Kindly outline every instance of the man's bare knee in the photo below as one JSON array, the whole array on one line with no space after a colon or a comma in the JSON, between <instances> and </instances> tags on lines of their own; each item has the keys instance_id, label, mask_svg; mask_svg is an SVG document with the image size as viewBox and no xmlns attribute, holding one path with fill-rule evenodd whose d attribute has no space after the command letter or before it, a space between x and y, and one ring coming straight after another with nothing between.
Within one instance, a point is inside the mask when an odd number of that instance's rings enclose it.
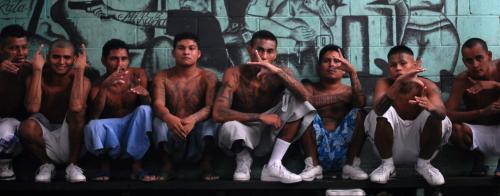
<instances>
[{"instance_id":1,"label":"man's bare knee","mask_svg":"<svg viewBox=\"0 0 500 196\"><path fill-rule=\"evenodd\" d=\"M26 119L20 124L19 133L22 139L26 141L31 142L36 141L43 137L43 134L41 128L38 123L34 120L30 119Z\"/></svg>"},{"instance_id":2,"label":"man's bare knee","mask_svg":"<svg viewBox=\"0 0 500 196\"><path fill-rule=\"evenodd\" d=\"M424 126L424 131L429 131L430 134L435 137L437 136L440 138L442 135L442 120L438 119L432 118L429 117L427 120L425 125Z\"/></svg>"},{"instance_id":3,"label":"man's bare knee","mask_svg":"<svg viewBox=\"0 0 500 196\"><path fill-rule=\"evenodd\" d=\"M466 126L460 123L453 123L452 126L452 132L450 140L454 144L465 150L469 150L472 145L472 135L471 133Z\"/></svg>"},{"instance_id":4,"label":"man's bare knee","mask_svg":"<svg viewBox=\"0 0 500 196\"><path fill-rule=\"evenodd\" d=\"M285 141L290 142L293 140L298 133L299 135L300 123L302 120L303 119L299 119L299 120L291 122L286 123L282 130L281 130L279 138Z\"/></svg>"}]
</instances>

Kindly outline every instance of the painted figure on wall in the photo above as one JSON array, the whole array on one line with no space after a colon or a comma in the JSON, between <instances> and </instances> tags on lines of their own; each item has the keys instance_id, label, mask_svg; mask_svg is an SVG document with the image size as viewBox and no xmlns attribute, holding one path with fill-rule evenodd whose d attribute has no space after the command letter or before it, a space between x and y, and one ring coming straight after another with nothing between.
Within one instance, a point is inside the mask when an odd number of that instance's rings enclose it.
<instances>
[{"instance_id":1,"label":"painted figure on wall","mask_svg":"<svg viewBox=\"0 0 500 196\"><path fill-rule=\"evenodd\" d=\"M410 46L418 46L416 58L425 60L427 62L437 62L440 64L428 65L428 72L437 75L443 67L451 73L455 72L459 51L458 51L460 43L457 31L455 27L456 22L454 16L457 16L457 2L450 0L412 0L411 2L407 0L389 0L388 3L396 5L396 16L400 13L408 13L409 16L407 22L403 26L404 30L398 43ZM442 58L444 56L450 58Z\"/></svg>"}]
</instances>

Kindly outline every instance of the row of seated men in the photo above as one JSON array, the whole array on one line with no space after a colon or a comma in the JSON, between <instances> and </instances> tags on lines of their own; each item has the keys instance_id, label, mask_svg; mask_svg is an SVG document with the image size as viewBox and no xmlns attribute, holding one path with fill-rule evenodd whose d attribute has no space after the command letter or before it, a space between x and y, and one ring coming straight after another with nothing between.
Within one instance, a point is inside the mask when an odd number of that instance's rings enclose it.
<instances>
[{"instance_id":1,"label":"row of seated men","mask_svg":"<svg viewBox=\"0 0 500 196\"><path fill-rule=\"evenodd\" d=\"M201 177L206 180L216 180L220 177L214 172L211 158L217 147L235 156L236 164L233 179L239 181L249 181L253 156L271 155L268 163L263 166L260 180L294 183L322 178L323 170L341 170L344 179L367 180L384 184L395 174L395 164L415 164L415 170L431 185L442 185L445 181L443 175L430 162L445 143L476 153L473 174L485 175L484 155L500 155L500 62L492 60L492 55L484 41L478 38L469 39L462 47L462 57L467 69L456 77L448 100L444 104L439 87L431 81L418 75L426 70L421 61L415 59L412 50L405 46L394 46L387 55L389 76L378 79L373 95L373 111L365 113L366 98L355 68L347 59L339 46L329 45L320 50L317 67L318 82L305 81L299 82L286 67L273 64L277 56L277 39L271 32L263 30L254 33L247 48L251 61L245 64L226 68L221 84L214 73L198 66L197 61L201 55L196 34L182 33L174 37L172 54L175 59L175 66L155 73L152 88L148 88L148 78L142 68L129 68L130 58L127 44L117 39L110 40L103 46L101 60L107 71L93 84L83 75L88 62L84 44L78 51L71 42L60 38L49 45L47 57L42 56L43 44L38 48L32 58L28 59L28 36L21 26L13 25L4 28L1 33L0 97L0 172L2 180L14 180L16 177L12 168L12 160L21 146L35 156L41 163L35 177L35 182L50 182L55 172L55 164L67 163L66 179L71 182L82 182L88 180L77 163L84 149L98 157L101 162L98 174L91 179L105 181L110 179L110 159L132 158L131 178L143 181L168 180L175 176L174 161L198 162L203 172ZM300 142L305 154L305 167L300 174L292 173L283 166L282 160L292 142ZM381 165L368 175L360 167L360 153L366 137L374 146L376 153L382 160ZM162 164L161 173L153 174L146 171L140 162L151 145L161 151ZM342 84L341 79L348 74L351 85ZM500 169L497 165L495 175L500 177ZM427 62L428 66L440 62Z\"/></svg>"}]
</instances>

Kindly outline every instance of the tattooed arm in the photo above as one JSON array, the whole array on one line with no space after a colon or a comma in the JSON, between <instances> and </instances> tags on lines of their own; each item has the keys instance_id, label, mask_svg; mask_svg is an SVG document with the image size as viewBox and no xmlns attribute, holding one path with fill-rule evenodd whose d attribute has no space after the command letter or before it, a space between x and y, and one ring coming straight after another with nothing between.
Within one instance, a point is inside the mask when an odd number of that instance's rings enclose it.
<instances>
[{"instance_id":1,"label":"tattooed arm","mask_svg":"<svg viewBox=\"0 0 500 196\"><path fill-rule=\"evenodd\" d=\"M91 85L90 84L90 80L84 76L84 71L87 64L87 52L86 48L83 43L81 46L81 54L78 54L74 62L73 71L73 82L70 97L69 109L74 112L83 112L86 108L87 99L90 89Z\"/></svg>"},{"instance_id":2,"label":"tattooed arm","mask_svg":"<svg viewBox=\"0 0 500 196\"><path fill-rule=\"evenodd\" d=\"M90 97L89 111L89 115L88 115L91 120L99 118L101 114L104 109L107 98L107 89L102 87L102 82L100 85L94 86L91 89L89 99Z\"/></svg>"},{"instance_id":3,"label":"tattooed arm","mask_svg":"<svg viewBox=\"0 0 500 196\"><path fill-rule=\"evenodd\" d=\"M365 107L366 103L366 97L363 90L359 79L356 71L354 71L348 74L350 74L351 87L352 93L352 102L355 107L361 108Z\"/></svg>"},{"instance_id":4,"label":"tattooed arm","mask_svg":"<svg viewBox=\"0 0 500 196\"><path fill-rule=\"evenodd\" d=\"M453 83L451 92L449 97L446 103L447 113L450 119L454 122L467 122L474 121L487 116L483 109L472 110L466 111L461 111L459 110L461 102L462 102L462 98L466 90L466 85L467 77L464 73L460 73L456 78Z\"/></svg>"},{"instance_id":5,"label":"tattooed arm","mask_svg":"<svg viewBox=\"0 0 500 196\"><path fill-rule=\"evenodd\" d=\"M222 85L217 94L214 105L212 116L215 122L225 122L234 120L242 122L259 121L260 114L256 113L244 113L231 109L232 102L233 100L233 96L237 89L239 85L239 78L240 76L238 67L233 67L227 69L224 74L223 78Z\"/></svg>"},{"instance_id":6,"label":"tattooed arm","mask_svg":"<svg viewBox=\"0 0 500 196\"><path fill-rule=\"evenodd\" d=\"M298 98L302 101L308 101L309 99L309 94L303 85L295 78L293 74L289 69L285 68L280 68L276 73L282 80L284 85Z\"/></svg>"},{"instance_id":7,"label":"tattooed arm","mask_svg":"<svg viewBox=\"0 0 500 196\"><path fill-rule=\"evenodd\" d=\"M207 84L207 88L205 94L205 107L204 107L195 113L191 114L188 118L192 118L195 122L199 122L203 121L207 119L211 113L214 102L215 94L218 80L216 75L213 73L209 71L204 71L205 73L205 77Z\"/></svg>"},{"instance_id":8,"label":"tattooed arm","mask_svg":"<svg viewBox=\"0 0 500 196\"><path fill-rule=\"evenodd\" d=\"M187 131L181 119L170 112L166 105L166 83L168 80L166 71L160 71L154 76L154 80L153 84L154 88L153 93L153 110L156 117L157 117L166 123L169 129L171 129L174 134L180 138L186 138L190 130Z\"/></svg>"}]
</instances>

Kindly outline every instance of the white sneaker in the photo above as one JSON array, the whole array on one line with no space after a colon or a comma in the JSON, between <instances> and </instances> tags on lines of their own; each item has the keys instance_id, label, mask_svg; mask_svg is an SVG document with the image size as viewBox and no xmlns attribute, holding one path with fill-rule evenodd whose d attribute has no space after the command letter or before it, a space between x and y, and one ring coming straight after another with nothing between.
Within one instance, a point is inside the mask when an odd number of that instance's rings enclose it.
<instances>
[{"instance_id":1,"label":"white sneaker","mask_svg":"<svg viewBox=\"0 0 500 196\"><path fill-rule=\"evenodd\" d=\"M37 171L37 175L35 177L35 182L49 183L55 174L55 167L53 164L49 163L45 163L39 167Z\"/></svg>"},{"instance_id":2,"label":"white sneaker","mask_svg":"<svg viewBox=\"0 0 500 196\"><path fill-rule=\"evenodd\" d=\"M323 178L322 172L322 168L320 165L314 166L313 167L313 162L311 157L307 157L305 160L305 166L304 170L298 175L302 178L303 181L314 181L312 180L317 179L319 180Z\"/></svg>"},{"instance_id":3,"label":"white sneaker","mask_svg":"<svg viewBox=\"0 0 500 196\"><path fill-rule=\"evenodd\" d=\"M282 164L281 161L275 161L275 162L269 165L264 165L261 175L261 181L273 182L277 182L278 181L286 184L295 183L302 181L302 179L299 175L292 173L285 168Z\"/></svg>"},{"instance_id":4,"label":"white sneaker","mask_svg":"<svg viewBox=\"0 0 500 196\"><path fill-rule=\"evenodd\" d=\"M65 176L67 181L73 183L80 182L84 182L86 181L86 177L83 174L83 170L75 164L71 163L66 168L66 176Z\"/></svg>"},{"instance_id":5,"label":"white sneaker","mask_svg":"<svg viewBox=\"0 0 500 196\"><path fill-rule=\"evenodd\" d=\"M325 195L328 196L364 196L367 194L361 189L327 189Z\"/></svg>"},{"instance_id":6,"label":"white sneaker","mask_svg":"<svg viewBox=\"0 0 500 196\"><path fill-rule=\"evenodd\" d=\"M238 181L246 181L250 180L250 170L253 160L249 153L243 153L240 155L239 153L236 158L236 163L237 165L235 171L233 175L233 180Z\"/></svg>"},{"instance_id":7,"label":"white sneaker","mask_svg":"<svg viewBox=\"0 0 500 196\"><path fill-rule=\"evenodd\" d=\"M420 167L419 168L416 164L415 169L420 175L422 175L429 185L436 186L441 185L445 183L444 177L443 176L438 169L434 167L429 163L427 163Z\"/></svg>"},{"instance_id":8,"label":"white sneaker","mask_svg":"<svg viewBox=\"0 0 500 196\"><path fill-rule=\"evenodd\" d=\"M370 179L371 181L376 183L383 184L387 183L390 177L394 177L396 173L395 170L395 168L393 164L385 164L383 163L370 174Z\"/></svg>"},{"instance_id":9,"label":"white sneaker","mask_svg":"<svg viewBox=\"0 0 500 196\"><path fill-rule=\"evenodd\" d=\"M342 169L342 178L345 179L360 180L364 180L368 179L368 175L358 166L356 166L345 164Z\"/></svg>"},{"instance_id":10,"label":"white sneaker","mask_svg":"<svg viewBox=\"0 0 500 196\"><path fill-rule=\"evenodd\" d=\"M0 159L0 180L6 181L15 180L16 178L14 171L13 172L11 161L12 163L12 159Z\"/></svg>"}]
</instances>

